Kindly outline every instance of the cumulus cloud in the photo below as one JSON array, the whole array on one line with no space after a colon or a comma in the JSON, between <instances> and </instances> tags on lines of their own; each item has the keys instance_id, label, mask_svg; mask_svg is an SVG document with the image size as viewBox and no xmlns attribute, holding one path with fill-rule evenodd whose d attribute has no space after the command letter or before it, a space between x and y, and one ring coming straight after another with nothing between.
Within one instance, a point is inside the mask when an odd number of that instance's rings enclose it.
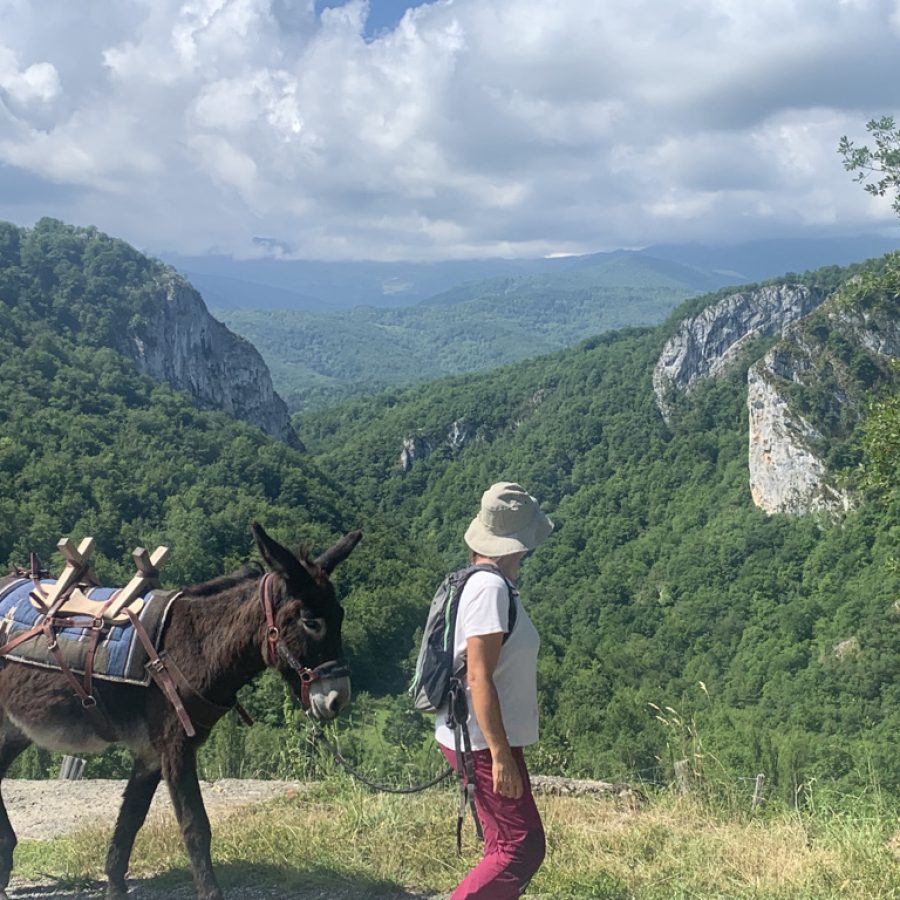
<instances>
[{"instance_id":1,"label":"cumulus cloud","mask_svg":"<svg viewBox=\"0 0 900 900\"><path fill-rule=\"evenodd\" d=\"M258 253L262 236L309 258L438 258L578 252L672 240L768 237L813 228L849 232L893 223L890 207L853 186L834 150L842 133L864 138L863 123L875 115L898 114L895 86L900 80L900 15L897 0L672 0L665 4L649 0L436 0L407 11L395 27L370 33L370 3L357 0L323 9L311 0L115 0L86 6L63 0L8 0L0 14L0 185L17 172L25 189L0 194L0 216L26 222L44 214L101 227L156 251Z\"/></svg>"}]
</instances>

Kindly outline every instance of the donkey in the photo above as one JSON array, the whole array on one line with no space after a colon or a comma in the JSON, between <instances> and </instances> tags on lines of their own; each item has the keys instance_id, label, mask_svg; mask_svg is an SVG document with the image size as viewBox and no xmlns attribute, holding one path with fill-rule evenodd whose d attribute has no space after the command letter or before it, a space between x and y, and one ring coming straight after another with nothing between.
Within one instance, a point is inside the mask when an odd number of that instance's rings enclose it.
<instances>
[{"instance_id":1,"label":"donkey","mask_svg":"<svg viewBox=\"0 0 900 900\"><path fill-rule=\"evenodd\" d=\"M350 701L349 671L342 662L341 624L344 614L328 576L358 543L362 532L351 532L315 560L293 554L269 537L258 523L250 527L270 574L244 571L187 589L173 601L160 643L166 658L173 661L183 677L177 693L199 697L200 709L226 711L235 705L237 692L269 666L276 668L316 719L333 719ZM133 845L160 780L165 779L191 864L198 900L223 900L210 856L211 830L198 783L195 754L214 726L215 715L194 719L196 734L189 738L176 710L156 683L144 686L103 681L93 691L110 727L102 729L131 751L133 763L106 859L107 900L123 900L128 894L126 876ZM104 749L111 742L100 736L62 673L4 658L0 666L0 780L14 759L31 744L72 754L91 753ZM16 841L5 807L0 799L0 900L5 900Z\"/></svg>"}]
</instances>

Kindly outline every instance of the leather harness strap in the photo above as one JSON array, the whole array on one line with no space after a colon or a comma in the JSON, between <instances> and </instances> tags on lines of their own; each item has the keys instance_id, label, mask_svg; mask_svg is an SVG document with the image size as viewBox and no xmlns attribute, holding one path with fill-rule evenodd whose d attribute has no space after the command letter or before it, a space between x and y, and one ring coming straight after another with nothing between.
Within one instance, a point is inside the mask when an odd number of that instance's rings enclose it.
<instances>
[{"instance_id":1,"label":"leather harness strap","mask_svg":"<svg viewBox=\"0 0 900 900\"><path fill-rule=\"evenodd\" d=\"M293 669L300 682L300 699L302 707L306 710L310 709L310 684L325 677L348 677L350 673L349 665L343 660L327 661L313 668L301 664L280 638L280 633L275 623L272 587L273 575L266 573L262 578L260 586L260 596L264 611L266 622L267 653L268 665L273 668L277 667L279 657Z\"/></svg>"},{"instance_id":2,"label":"leather harness strap","mask_svg":"<svg viewBox=\"0 0 900 900\"><path fill-rule=\"evenodd\" d=\"M115 591L101 606L98 616L94 616L91 622L91 638L87 649L84 672L84 689L88 694L92 694L92 680L94 668L94 659L104 625L103 615L115 598L119 595L120 591Z\"/></svg>"},{"instance_id":3,"label":"leather harness strap","mask_svg":"<svg viewBox=\"0 0 900 900\"><path fill-rule=\"evenodd\" d=\"M69 620L63 620L48 618L42 624L42 629L47 641L47 647L53 655L60 670L69 682L98 735L105 740L111 742L116 740L117 736L110 723L99 707L96 699L76 677L67 663L58 643L54 626L62 621L69 625Z\"/></svg>"},{"instance_id":4,"label":"leather harness strap","mask_svg":"<svg viewBox=\"0 0 900 900\"><path fill-rule=\"evenodd\" d=\"M275 624L272 584L274 576L267 572L262 577L259 590L261 602L263 606L266 623L267 651L268 667L276 667L278 660L278 646L280 633Z\"/></svg>"},{"instance_id":5,"label":"leather harness strap","mask_svg":"<svg viewBox=\"0 0 900 900\"><path fill-rule=\"evenodd\" d=\"M34 584L37 595L41 598L46 598L47 594L41 582L42 574L42 569L39 557L33 551L30 555L30 578Z\"/></svg>"},{"instance_id":6,"label":"leather harness strap","mask_svg":"<svg viewBox=\"0 0 900 900\"><path fill-rule=\"evenodd\" d=\"M149 660L145 667L172 705L188 737L194 737L196 733L189 716L181 700L173 679L167 668L167 660L159 653L136 614L130 609L126 611L138 637L148 654Z\"/></svg>"},{"instance_id":7,"label":"leather harness strap","mask_svg":"<svg viewBox=\"0 0 900 900\"><path fill-rule=\"evenodd\" d=\"M0 649L0 657L5 655L17 647L41 633L42 629L42 625L38 624L27 630L18 634L6 643Z\"/></svg>"}]
</instances>

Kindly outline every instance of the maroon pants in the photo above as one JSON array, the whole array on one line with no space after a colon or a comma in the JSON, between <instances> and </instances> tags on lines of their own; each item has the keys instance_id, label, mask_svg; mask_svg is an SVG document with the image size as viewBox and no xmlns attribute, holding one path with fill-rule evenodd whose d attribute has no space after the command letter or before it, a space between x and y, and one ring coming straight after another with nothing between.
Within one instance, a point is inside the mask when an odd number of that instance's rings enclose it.
<instances>
[{"instance_id":1,"label":"maroon pants","mask_svg":"<svg viewBox=\"0 0 900 900\"><path fill-rule=\"evenodd\" d=\"M474 751L473 756L475 776L475 802L484 833L484 853L481 861L468 874L452 895L450 900L513 900L523 894L531 879L542 863L545 852L545 839L543 827L532 793L522 748L513 748L513 753L522 776L524 793L518 800L504 797L493 791L492 758L489 749ZM451 765L456 769L456 753L442 745L442 751Z\"/></svg>"}]
</instances>

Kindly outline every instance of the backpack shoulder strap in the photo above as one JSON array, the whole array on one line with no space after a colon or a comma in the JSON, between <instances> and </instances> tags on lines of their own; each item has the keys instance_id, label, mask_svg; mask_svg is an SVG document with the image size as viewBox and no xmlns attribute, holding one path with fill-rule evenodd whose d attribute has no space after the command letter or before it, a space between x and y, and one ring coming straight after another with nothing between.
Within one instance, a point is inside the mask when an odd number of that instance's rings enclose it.
<instances>
[{"instance_id":1,"label":"backpack shoulder strap","mask_svg":"<svg viewBox=\"0 0 900 900\"><path fill-rule=\"evenodd\" d=\"M516 600L517 590L496 565L484 563L473 565L454 573L458 578L458 589L461 595L463 587L470 577L477 572L484 571L493 573L501 577L507 588L509 604L507 630L503 638L503 644L509 639L515 626L517 615L517 605Z\"/></svg>"}]
</instances>

